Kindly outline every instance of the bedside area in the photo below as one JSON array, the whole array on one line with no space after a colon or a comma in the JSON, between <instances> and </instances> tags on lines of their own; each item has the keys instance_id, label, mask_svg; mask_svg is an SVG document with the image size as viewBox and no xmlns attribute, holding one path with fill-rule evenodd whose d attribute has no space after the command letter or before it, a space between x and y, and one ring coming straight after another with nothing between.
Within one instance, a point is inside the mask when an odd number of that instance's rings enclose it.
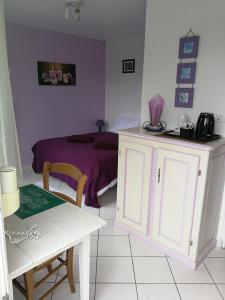
<instances>
[{"instance_id":1,"label":"bedside area","mask_svg":"<svg viewBox=\"0 0 225 300\"><path fill-rule=\"evenodd\" d=\"M118 177L117 206L117 225L130 232L157 248L165 254L185 264L195 270L203 260L216 246L216 237L223 192L225 155L225 138L206 143L201 143L167 137L160 134L151 133L141 128L127 129L119 132L119 154Z\"/></svg>"}]
</instances>

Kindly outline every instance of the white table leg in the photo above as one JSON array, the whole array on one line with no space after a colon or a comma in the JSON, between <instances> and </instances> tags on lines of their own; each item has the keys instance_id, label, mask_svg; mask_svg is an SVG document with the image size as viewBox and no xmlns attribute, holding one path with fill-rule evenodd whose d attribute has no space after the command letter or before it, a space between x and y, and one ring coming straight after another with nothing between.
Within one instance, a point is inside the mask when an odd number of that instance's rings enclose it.
<instances>
[{"instance_id":1,"label":"white table leg","mask_svg":"<svg viewBox=\"0 0 225 300\"><path fill-rule=\"evenodd\" d=\"M90 235L88 235L88 236L84 238L82 242L80 243L79 252L79 260L80 278L80 300L89 300L89 284L90 264Z\"/></svg>"}]
</instances>

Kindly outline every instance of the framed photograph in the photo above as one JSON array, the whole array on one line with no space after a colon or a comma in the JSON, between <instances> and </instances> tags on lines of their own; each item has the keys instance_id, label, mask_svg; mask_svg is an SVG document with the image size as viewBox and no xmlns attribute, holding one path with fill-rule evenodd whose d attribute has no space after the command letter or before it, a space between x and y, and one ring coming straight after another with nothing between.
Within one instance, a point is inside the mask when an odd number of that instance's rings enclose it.
<instances>
[{"instance_id":1,"label":"framed photograph","mask_svg":"<svg viewBox=\"0 0 225 300\"><path fill-rule=\"evenodd\" d=\"M191 84L195 83L196 69L196 63L179 63L177 67L177 78L176 82L178 83Z\"/></svg>"},{"instance_id":2,"label":"framed photograph","mask_svg":"<svg viewBox=\"0 0 225 300\"><path fill-rule=\"evenodd\" d=\"M193 106L194 88L176 88L175 97L175 107L192 108Z\"/></svg>"},{"instance_id":3,"label":"framed photograph","mask_svg":"<svg viewBox=\"0 0 225 300\"><path fill-rule=\"evenodd\" d=\"M179 53L179 57L180 59L191 58L196 58L198 57L199 39L201 37L197 36L194 36L190 37L185 37L180 39Z\"/></svg>"},{"instance_id":4,"label":"framed photograph","mask_svg":"<svg viewBox=\"0 0 225 300\"><path fill-rule=\"evenodd\" d=\"M72 64L57 63L45 62L37 62L38 74L38 79L39 85L58 86L75 86L76 84L76 65Z\"/></svg>"},{"instance_id":5,"label":"framed photograph","mask_svg":"<svg viewBox=\"0 0 225 300\"><path fill-rule=\"evenodd\" d=\"M124 59L122 65L123 73L134 73L135 71L135 59L126 59L125 61Z\"/></svg>"}]
</instances>

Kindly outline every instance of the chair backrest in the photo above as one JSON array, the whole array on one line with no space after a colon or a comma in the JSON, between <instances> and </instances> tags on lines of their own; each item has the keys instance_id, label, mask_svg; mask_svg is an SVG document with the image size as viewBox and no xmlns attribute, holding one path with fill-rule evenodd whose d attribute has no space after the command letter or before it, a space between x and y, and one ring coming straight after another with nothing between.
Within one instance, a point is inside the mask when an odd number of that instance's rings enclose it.
<instances>
[{"instance_id":1,"label":"chair backrest","mask_svg":"<svg viewBox=\"0 0 225 300\"><path fill-rule=\"evenodd\" d=\"M65 200L70 202L80 207L81 207L83 190L86 182L87 180L87 176L81 173L79 169L72 165L64 163L52 163L46 162L44 163L43 174L43 188L49 191L49 173L56 173L65 175L70 177L77 181L76 200L62 193L58 192L50 191L54 194L64 199Z\"/></svg>"}]
</instances>

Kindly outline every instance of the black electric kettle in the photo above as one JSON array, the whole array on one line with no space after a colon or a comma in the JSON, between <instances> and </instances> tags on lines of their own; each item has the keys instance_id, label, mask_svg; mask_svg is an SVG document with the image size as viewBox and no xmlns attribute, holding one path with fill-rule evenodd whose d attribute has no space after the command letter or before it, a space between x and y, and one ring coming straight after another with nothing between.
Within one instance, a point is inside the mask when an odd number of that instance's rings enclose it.
<instances>
[{"instance_id":1,"label":"black electric kettle","mask_svg":"<svg viewBox=\"0 0 225 300\"><path fill-rule=\"evenodd\" d=\"M195 136L196 138L200 138L209 137L214 135L214 117L213 113L200 113L197 123L196 127Z\"/></svg>"}]
</instances>

